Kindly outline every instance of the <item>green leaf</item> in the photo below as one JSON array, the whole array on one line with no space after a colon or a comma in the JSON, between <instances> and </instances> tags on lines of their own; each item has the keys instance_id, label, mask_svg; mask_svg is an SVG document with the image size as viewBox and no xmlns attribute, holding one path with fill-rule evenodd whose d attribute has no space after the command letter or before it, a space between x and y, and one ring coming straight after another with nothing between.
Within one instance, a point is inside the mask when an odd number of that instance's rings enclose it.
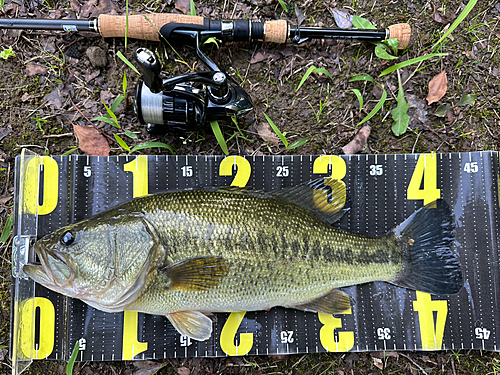
<instances>
[{"instance_id":1,"label":"green leaf","mask_svg":"<svg viewBox=\"0 0 500 375\"><path fill-rule=\"evenodd\" d=\"M123 95L119 95L115 100L112 105L111 104L110 110L114 113L119 105L120 105L124 98L124 96Z\"/></svg>"},{"instance_id":2,"label":"green leaf","mask_svg":"<svg viewBox=\"0 0 500 375\"><path fill-rule=\"evenodd\" d=\"M454 108L450 105L444 104L440 105L439 105L434 115L438 117L445 117L447 113L448 110Z\"/></svg>"},{"instance_id":3,"label":"green leaf","mask_svg":"<svg viewBox=\"0 0 500 375\"><path fill-rule=\"evenodd\" d=\"M12 46L7 49L3 49L1 53L0 51L0 57L6 60L10 57L14 57L16 56L14 52L12 50ZM1 3L0 5L0 9L1 9L3 5Z\"/></svg>"},{"instance_id":4,"label":"green leaf","mask_svg":"<svg viewBox=\"0 0 500 375\"><path fill-rule=\"evenodd\" d=\"M445 33L434 45L431 51L435 51L442 41L450 35L458 26L465 18L471 11L477 2L477 0L470 0L469 2L461 13L455 20L453 23Z\"/></svg>"},{"instance_id":5,"label":"green leaf","mask_svg":"<svg viewBox=\"0 0 500 375\"><path fill-rule=\"evenodd\" d=\"M352 23L355 28L360 29L376 29L376 27L368 20L364 18L354 15L352 18Z\"/></svg>"},{"instance_id":6,"label":"green leaf","mask_svg":"<svg viewBox=\"0 0 500 375\"><path fill-rule=\"evenodd\" d=\"M125 150L129 152L131 152L131 151L130 147L126 144L120 136L116 134L112 134L114 135L114 137L120 146Z\"/></svg>"},{"instance_id":7,"label":"green leaf","mask_svg":"<svg viewBox=\"0 0 500 375\"><path fill-rule=\"evenodd\" d=\"M67 151L62 154L64 156L68 155L79 149L79 147L75 146L73 147L72 147Z\"/></svg>"},{"instance_id":8,"label":"green leaf","mask_svg":"<svg viewBox=\"0 0 500 375\"><path fill-rule=\"evenodd\" d=\"M383 48L380 42L375 48L375 55L381 59L390 60L398 59L398 57L390 55L384 47Z\"/></svg>"},{"instance_id":9,"label":"green leaf","mask_svg":"<svg viewBox=\"0 0 500 375\"><path fill-rule=\"evenodd\" d=\"M409 108L409 104L405 101L404 92L399 71L398 72L398 82L399 84L397 100L397 107L391 110L391 114L394 121L392 128L393 133L397 136L399 136L405 133L407 129L409 122L410 118L407 113Z\"/></svg>"},{"instance_id":10,"label":"green leaf","mask_svg":"<svg viewBox=\"0 0 500 375\"><path fill-rule=\"evenodd\" d=\"M188 13L189 15L196 16L196 10L194 2L194 0L190 0L190 9Z\"/></svg>"},{"instance_id":11,"label":"green leaf","mask_svg":"<svg viewBox=\"0 0 500 375\"><path fill-rule=\"evenodd\" d=\"M212 43L215 44L218 49L219 47L219 45L216 38L215 37L211 37L209 38L202 44L206 45L204 44L208 44Z\"/></svg>"},{"instance_id":12,"label":"green leaf","mask_svg":"<svg viewBox=\"0 0 500 375\"><path fill-rule=\"evenodd\" d=\"M433 53L431 54L425 55L399 63L383 71L379 76L380 77L381 77L390 73L396 70L404 67L407 66L427 60L431 58L436 57L446 56L449 54L445 53Z\"/></svg>"},{"instance_id":13,"label":"green leaf","mask_svg":"<svg viewBox=\"0 0 500 375\"><path fill-rule=\"evenodd\" d=\"M129 130L125 130L124 132L126 136L130 137L128 138L136 139L138 138L136 134Z\"/></svg>"},{"instance_id":14,"label":"green leaf","mask_svg":"<svg viewBox=\"0 0 500 375\"><path fill-rule=\"evenodd\" d=\"M356 96L358 100L359 106L359 111L361 111L363 106L363 98L361 92L357 89L350 89L347 91L352 91Z\"/></svg>"},{"instance_id":15,"label":"green leaf","mask_svg":"<svg viewBox=\"0 0 500 375\"><path fill-rule=\"evenodd\" d=\"M133 154L133 152L145 149L152 148L165 148L169 150L172 154L175 154L172 148L168 145L164 143L160 142L147 142L134 146L131 151Z\"/></svg>"},{"instance_id":16,"label":"green leaf","mask_svg":"<svg viewBox=\"0 0 500 375\"><path fill-rule=\"evenodd\" d=\"M118 57L133 70L138 74L140 75L141 73L135 67L121 52L122 51L118 51L117 54Z\"/></svg>"},{"instance_id":17,"label":"green leaf","mask_svg":"<svg viewBox=\"0 0 500 375\"><path fill-rule=\"evenodd\" d=\"M394 54L397 54L398 50L398 38L390 38L392 39L387 39L381 42L382 44L387 46Z\"/></svg>"},{"instance_id":18,"label":"green leaf","mask_svg":"<svg viewBox=\"0 0 500 375\"><path fill-rule=\"evenodd\" d=\"M126 73L125 71L123 75L123 79L122 86L124 95L125 95L127 90L128 84L126 74Z\"/></svg>"},{"instance_id":19,"label":"green leaf","mask_svg":"<svg viewBox=\"0 0 500 375\"><path fill-rule=\"evenodd\" d=\"M297 92L312 73L321 73L326 74L333 82L333 78L330 73L326 69L322 68L317 68L313 65L309 67L309 68L304 75L296 90Z\"/></svg>"},{"instance_id":20,"label":"green leaf","mask_svg":"<svg viewBox=\"0 0 500 375\"><path fill-rule=\"evenodd\" d=\"M0 11L2 9L5 3L5 0L0 0Z\"/></svg>"},{"instance_id":21,"label":"green leaf","mask_svg":"<svg viewBox=\"0 0 500 375\"><path fill-rule=\"evenodd\" d=\"M460 100L457 105L458 106L472 105L475 103L477 96L478 95L472 94L464 94L460 99Z\"/></svg>"},{"instance_id":22,"label":"green leaf","mask_svg":"<svg viewBox=\"0 0 500 375\"><path fill-rule=\"evenodd\" d=\"M349 81L349 82L362 81L374 82L374 78L372 77L368 74L362 74L352 77Z\"/></svg>"},{"instance_id":23,"label":"green leaf","mask_svg":"<svg viewBox=\"0 0 500 375\"><path fill-rule=\"evenodd\" d=\"M374 108L372 110L358 125L360 125L372 118L377 112L381 109L385 102L387 97L387 93L385 89L380 85L379 85L383 90L383 92L381 98Z\"/></svg>"},{"instance_id":24,"label":"green leaf","mask_svg":"<svg viewBox=\"0 0 500 375\"><path fill-rule=\"evenodd\" d=\"M65 369L66 375L72 375L73 373L73 369L79 350L79 341L77 341L72 352L70 359L69 359Z\"/></svg>"},{"instance_id":25,"label":"green leaf","mask_svg":"<svg viewBox=\"0 0 500 375\"><path fill-rule=\"evenodd\" d=\"M225 155L229 154L226 142L225 142L224 138L217 121L210 121L211 126L215 136L221 148Z\"/></svg>"},{"instance_id":26,"label":"green leaf","mask_svg":"<svg viewBox=\"0 0 500 375\"><path fill-rule=\"evenodd\" d=\"M270 118L264 112L264 115L269 124L274 131L278 136L285 146L287 149L288 147L288 142L283 133L281 133L281 132Z\"/></svg>"},{"instance_id":27,"label":"green leaf","mask_svg":"<svg viewBox=\"0 0 500 375\"><path fill-rule=\"evenodd\" d=\"M286 5L283 0L278 0L279 3L285 12L288 12L288 9Z\"/></svg>"},{"instance_id":28,"label":"green leaf","mask_svg":"<svg viewBox=\"0 0 500 375\"><path fill-rule=\"evenodd\" d=\"M13 224L13 214L10 214L5 223L5 225L0 236L0 242L6 243L11 231Z\"/></svg>"},{"instance_id":29,"label":"green leaf","mask_svg":"<svg viewBox=\"0 0 500 375\"><path fill-rule=\"evenodd\" d=\"M105 107L109 117L111 117L112 121L113 119L114 121L115 122L110 124L118 128L121 128L119 124L116 116L112 110L103 102L102 103Z\"/></svg>"},{"instance_id":30,"label":"green leaf","mask_svg":"<svg viewBox=\"0 0 500 375\"><path fill-rule=\"evenodd\" d=\"M100 116L101 117L92 118L91 121L102 121L107 123L111 125L116 127L116 124L113 119L112 119L108 117L104 117Z\"/></svg>"},{"instance_id":31,"label":"green leaf","mask_svg":"<svg viewBox=\"0 0 500 375\"><path fill-rule=\"evenodd\" d=\"M292 144L285 149L290 150L291 150L299 147L303 145L310 140L308 139L302 139Z\"/></svg>"}]
</instances>

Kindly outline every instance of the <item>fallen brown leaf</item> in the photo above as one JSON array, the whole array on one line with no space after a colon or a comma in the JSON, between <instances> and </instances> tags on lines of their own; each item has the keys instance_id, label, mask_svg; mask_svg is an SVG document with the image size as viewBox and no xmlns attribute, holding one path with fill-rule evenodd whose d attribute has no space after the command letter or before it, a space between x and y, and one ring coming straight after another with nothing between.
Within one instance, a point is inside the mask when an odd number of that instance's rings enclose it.
<instances>
[{"instance_id":1,"label":"fallen brown leaf","mask_svg":"<svg viewBox=\"0 0 500 375\"><path fill-rule=\"evenodd\" d=\"M269 142L269 144L273 146L277 146L279 143L279 139L276 133L275 133L267 122L262 122L258 124L257 129L259 135L265 142Z\"/></svg>"},{"instance_id":2,"label":"fallen brown leaf","mask_svg":"<svg viewBox=\"0 0 500 375\"><path fill-rule=\"evenodd\" d=\"M429 90L428 95L426 99L429 105L438 101L444 96L447 90L447 80L446 71L444 71L439 74L432 78L432 79L429 83Z\"/></svg>"},{"instance_id":3,"label":"fallen brown leaf","mask_svg":"<svg viewBox=\"0 0 500 375\"><path fill-rule=\"evenodd\" d=\"M251 57L250 64L253 64L261 62L270 58L272 56L269 54L258 51L252 58Z\"/></svg>"},{"instance_id":4,"label":"fallen brown leaf","mask_svg":"<svg viewBox=\"0 0 500 375\"><path fill-rule=\"evenodd\" d=\"M45 74L46 73L48 69L45 66L37 64L27 64L26 67L26 71L25 69L26 76L31 77L37 75Z\"/></svg>"},{"instance_id":5,"label":"fallen brown leaf","mask_svg":"<svg viewBox=\"0 0 500 375\"><path fill-rule=\"evenodd\" d=\"M176 0L175 4L175 8L185 14L190 10L190 0Z\"/></svg>"},{"instance_id":6,"label":"fallen brown leaf","mask_svg":"<svg viewBox=\"0 0 500 375\"><path fill-rule=\"evenodd\" d=\"M109 156L110 150L109 145L104 137L100 134L98 130L92 127L82 126L73 124L75 134L79 141L79 145L80 149L88 155L93 156Z\"/></svg>"},{"instance_id":7,"label":"fallen brown leaf","mask_svg":"<svg viewBox=\"0 0 500 375\"><path fill-rule=\"evenodd\" d=\"M367 140L371 132L371 127L368 125L364 125L351 141L341 149L346 154L355 154L365 150L367 146Z\"/></svg>"}]
</instances>

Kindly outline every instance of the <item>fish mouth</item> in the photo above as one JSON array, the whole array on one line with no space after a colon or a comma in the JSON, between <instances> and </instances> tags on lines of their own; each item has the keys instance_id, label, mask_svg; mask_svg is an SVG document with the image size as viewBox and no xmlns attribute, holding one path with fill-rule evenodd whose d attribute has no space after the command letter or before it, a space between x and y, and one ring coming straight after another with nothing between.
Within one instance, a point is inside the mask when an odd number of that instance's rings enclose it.
<instances>
[{"instance_id":1,"label":"fish mouth","mask_svg":"<svg viewBox=\"0 0 500 375\"><path fill-rule=\"evenodd\" d=\"M56 252L49 251L37 241L33 247L37 254L40 260L40 263L29 263L23 267L23 271L36 282L45 286L51 289L58 289L66 286L74 280L74 271L68 264L67 260L62 256Z\"/></svg>"}]
</instances>

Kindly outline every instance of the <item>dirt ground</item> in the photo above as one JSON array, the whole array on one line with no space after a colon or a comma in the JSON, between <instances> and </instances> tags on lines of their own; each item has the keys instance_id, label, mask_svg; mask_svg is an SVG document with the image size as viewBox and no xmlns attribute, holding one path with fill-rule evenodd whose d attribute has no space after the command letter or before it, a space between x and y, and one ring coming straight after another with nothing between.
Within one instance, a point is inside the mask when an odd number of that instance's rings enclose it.
<instances>
[{"instance_id":1,"label":"dirt ground","mask_svg":"<svg viewBox=\"0 0 500 375\"><path fill-rule=\"evenodd\" d=\"M389 2L370 0L337 3L332 0L309 0L285 3L287 10L276 0L242 0L235 2L196 1L196 15L214 18L286 19L295 24L300 20L302 25L335 26L333 11L339 9L368 19L380 29L402 21L411 24L414 37L409 48L399 52L398 60L390 61L377 58L372 44L353 41L309 41L302 44L234 43L203 46L205 53L251 95L255 110L238 121L238 127L230 118L219 121L230 154L339 154L361 128L358 124L375 106L382 95L381 85L389 95L382 108L368 123L372 127L365 153L462 152L498 149L500 133L500 3L496 1L478 1L473 10L436 52L448 54L400 69L410 120L406 134L397 137L393 134L391 111L396 105L398 78L396 71L378 78L383 70L397 63L428 54L436 42L464 9L466 2L397 0ZM93 123L109 144L112 155L127 154L112 135L117 133L130 147L146 142L164 142L177 154L205 155L223 153L209 125L184 133L151 134L138 121L133 110L134 89L138 77L116 54L120 51L135 65L134 51L142 46L159 52L169 76L207 69L190 47L161 45L129 39L127 48L123 39L103 39L98 34L0 30L0 52L11 48L14 55L0 61L0 229L12 210L14 159L24 146L40 154L82 153L73 125L89 126L88 119L107 115L103 103L110 106L123 91L123 72L127 75L126 98L115 112L120 128L98 121ZM500 354L476 351L417 353L406 352L296 355L288 357L267 357L169 360L164 362L81 363L74 373L93 374L208 374L439 374L495 374L500 372ZM6 0L0 11L0 18L81 18L96 17L101 13L124 14L125 1L91 0L87 2L51 0ZM10 300L10 238L6 245L0 242L2 261L0 345L8 345ZM136 1L129 3L131 12L186 12L190 2L170 0L163 2L153 0L144 4ZM429 81L444 70L448 80L446 93L436 103L427 104ZM64 373L63 363L41 361L33 364L26 374ZM288 151L269 127L263 113L268 115L291 143L308 139L302 146ZM10 372L7 349L0 348L0 373ZM303 76L312 65L330 73L313 74L297 89ZM350 77L368 73L379 85L368 82L350 82ZM472 104L462 105L459 99L468 94L476 96ZM147 148L138 153L149 154L169 152L165 149ZM358 89L364 100L362 111L352 89Z\"/></svg>"}]
</instances>

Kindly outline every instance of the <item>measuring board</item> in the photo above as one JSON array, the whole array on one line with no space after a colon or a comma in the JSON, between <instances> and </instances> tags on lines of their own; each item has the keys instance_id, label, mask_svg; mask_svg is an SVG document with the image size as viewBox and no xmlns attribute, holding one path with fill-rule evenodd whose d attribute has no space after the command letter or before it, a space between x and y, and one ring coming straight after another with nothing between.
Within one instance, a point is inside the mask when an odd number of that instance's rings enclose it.
<instances>
[{"instance_id":1,"label":"measuring board","mask_svg":"<svg viewBox=\"0 0 500 375\"><path fill-rule=\"evenodd\" d=\"M497 351L500 347L500 274L498 242L499 186L499 154L495 152L452 154L321 156L127 156L109 157L24 155L16 159L16 201L13 293L14 299L12 315L14 356L20 364L31 359L68 359L76 342L80 344L79 361L101 361L204 356L220 356L327 352L395 350L479 349ZM132 312L110 314L99 311L77 300L52 292L24 277L21 266L33 257L30 242L67 224L76 222L133 198L157 192L230 185L272 191L323 176L338 179L345 183L350 209L335 226L343 230L374 236L384 235L424 205L441 198L450 206L456 225L454 249L460 257L465 283L458 295L439 297L378 282L343 288L355 303L346 314L330 315L280 308L256 312L218 313L214 315L213 333L209 341L197 342L179 334L164 317Z\"/></svg>"}]
</instances>

